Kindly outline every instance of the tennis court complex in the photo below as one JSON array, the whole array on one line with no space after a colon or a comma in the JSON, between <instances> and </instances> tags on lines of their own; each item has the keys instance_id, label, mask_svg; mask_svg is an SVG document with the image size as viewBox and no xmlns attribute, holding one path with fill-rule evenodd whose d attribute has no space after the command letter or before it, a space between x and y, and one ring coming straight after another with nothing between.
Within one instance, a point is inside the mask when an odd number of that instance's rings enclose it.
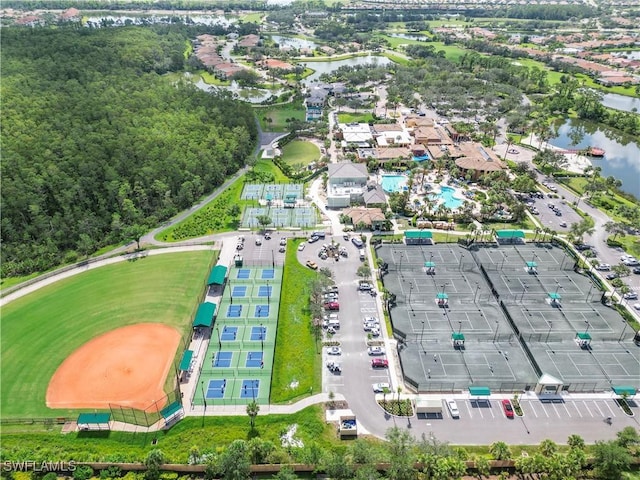
<instances>
[{"instance_id":1,"label":"tennis court complex","mask_svg":"<svg viewBox=\"0 0 640 480\"><path fill-rule=\"evenodd\" d=\"M259 403L268 403L279 307L282 272L282 267L234 267L229 270L228 281L219 305L196 392L192 401L194 405L245 404L255 399Z\"/></svg>"},{"instance_id":2,"label":"tennis court complex","mask_svg":"<svg viewBox=\"0 0 640 480\"><path fill-rule=\"evenodd\" d=\"M241 226L245 228L257 228L261 226L258 218L262 216L266 216L270 218L272 222L268 226L274 228L283 228L292 227L307 228L314 227L318 222L318 214L314 207L308 206L296 206L295 208L273 207L246 207L242 217Z\"/></svg>"},{"instance_id":3,"label":"tennis court complex","mask_svg":"<svg viewBox=\"0 0 640 480\"><path fill-rule=\"evenodd\" d=\"M573 271L574 261L562 249L545 244L537 245L475 247L471 249L448 245L381 245L376 248L377 256L387 264L387 272L383 277L384 286L396 297L390 312L394 335L400 340L399 353L406 381L421 391L448 391L464 389L471 385L481 385L503 391L515 391L534 387L543 372L563 380L563 388L574 391L595 391L607 389L612 385L629 384L640 388L640 379L637 372L640 356L636 349L629 348L634 333L615 310L602 304L600 291L587 276ZM576 336L590 338L589 347L578 344Z\"/></svg>"},{"instance_id":4,"label":"tennis court complex","mask_svg":"<svg viewBox=\"0 0 640 480\"><path fill-rule=\"evenodd\" d=\"M271 201L283 200L286 198L296 201L303 198L303 192L304 188L303 184L291 183L286 184L245 184L241 195L241 199L246 200Z\"/></svg>"}]
</instances>

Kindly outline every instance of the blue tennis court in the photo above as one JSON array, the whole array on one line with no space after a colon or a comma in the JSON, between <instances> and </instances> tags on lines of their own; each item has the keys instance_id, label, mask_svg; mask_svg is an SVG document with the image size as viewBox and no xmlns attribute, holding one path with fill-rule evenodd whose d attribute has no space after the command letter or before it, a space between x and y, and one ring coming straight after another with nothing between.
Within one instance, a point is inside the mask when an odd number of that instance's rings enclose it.
<instances>
[{"instance_id":1,"label":"blue tennis court","mask_svg":"<svg viewBox=\"0 0 640 480\"><path fill-rule=\"evenodd\" d=\"M247 290L247 286L234 286L232 290L232 296L235 297L245 297L246 295Z\"/></svg>"},{"instance_id":2,"label":"blue tennis court","mask_svg":"<svg viewBox=\"0 0 640 480\"><path fill-rule=\"evenodd\" d=\"M209 380L206 394L206 398L211 399L215 399L224 398L224 394L226 387L226 379L212 379Z\"/></svg>"},{"instance_id":3,"label":"blue tennis court","mask_svg":"<svg viewBox=\"0 0 640 480\"><path fill-rule=\"evenodd\" d=\"M256 367L263 367L263 352L257 352L253 351L247 353L245 365L247 368Z\"/></svg>"},{"instance_id":4,"label":"blue tennis court","mask_svg":"<svg viewBox=\"0 0 640 480\"><path fill-rule=\"evenodd\" d=\"M273 269L263 269L262 271L261 278L264 279L274 279L275 275L275 270Z\"/></svg>"},{"instance_id":5,"label":"blue tennis court","mask_svg":"<svg viewBox=\"0 0 640 480\"><path fill-rule=\"evenodd\" d=\"M253 341L266 340L266 337L267 327L261 326L254 326L251 330L250 340Z\"/></svg>"},{"instance_id":6,"label":"blue tennis court","mask_svg":"<svg viewBox=\"0 0 640 480\"><path fill-rule=\"evenodd\" d=\"M237 272L237 279L249 279L250 277L250 269L239 269Z\"/></svg>"},{"instance_id":7,"label":"blue tennis court","mask_svg":"<svg viewBox=\"0 0 640 480\"><path fill-rule=\"evenodd\" d=\"M258 292L258 296L261 297L270 297L272 292L272 286L261 285L263 286L259 286Z\"/></svg>"},{"instance_id":8,"label":"blue tennis court","mask_svg":"<svg viewBox=\"0 0 640 480\"><path fill-rule=\"evenodd\" d=\"M242 312L242 305L229 305L228 308L227 313L227 317L240 317Z\"/></svg>"},{"instance_id":9,"label":"blue tennis court","mask_svg":"<svg viewBox=\"0 0 640 480\"><path fill-rule=\"evenodd\" d=\"M233 352L223 351L219 351L216 355L213 363L213 367L226 368L230 367L233 355Z\"/></svg>"},{"instance_id":10,"label":"blue tennis court","mask_svg":"<svg viewBox=\"0 0 640 480\"><path fill-rule=\"evenodd\" d=\"M257 305L255 308L255 317L268 317L269 315L269 305Z\"/></svg>"},{"instance_id":11,"label":"blue tennis court","mask_svg":"<svg viewBox=\"0 0 640 480\"><path fill-rule=\"evenodd\" d=\"M259 392L260 380L242 380L242 387L240 391L240 398L255 398L259 396Z\"/></svg>"},{"instance_id":12,"label":"blue tennis court","mask_svg":"<svg viewBox=\"0 0 640 480\"><path fill-rule=\"evenodd\" d=\"M237 339L237 335L238 327L231 327L225 326L221 334L221 341L234 341Z\"/></svg>"}]
</instances>

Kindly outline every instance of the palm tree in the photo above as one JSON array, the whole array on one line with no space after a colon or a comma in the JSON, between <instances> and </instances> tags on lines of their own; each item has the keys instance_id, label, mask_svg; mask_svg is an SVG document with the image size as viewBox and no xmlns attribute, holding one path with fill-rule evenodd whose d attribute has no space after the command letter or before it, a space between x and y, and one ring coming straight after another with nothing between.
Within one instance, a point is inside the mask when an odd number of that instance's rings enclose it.
<instances>
[{"instance_id":1,"label":"palm tree","mask_svg":"<svg viewBox=\"0 0 640 480\"><path fill-rule=\"evenodd\" d=\"M604 226L605 231L608 233L613 234L612 240L615 240L617 236L626 236L625 225L620 222L608 221Z\"/></svg>"},{"instance_id":2,"label":"palm tree","mask_svg":"<svg viewBox=\"0 0 640 480\"><path fill-rule=\"evenodd\" d=\"M250 425L252 430L254 429L255 421L255 417L257 416L260 409L259 405L257 404L255 400L254 400L247 404L246 411L250 419Z\"/></svg>"}]
</instances>

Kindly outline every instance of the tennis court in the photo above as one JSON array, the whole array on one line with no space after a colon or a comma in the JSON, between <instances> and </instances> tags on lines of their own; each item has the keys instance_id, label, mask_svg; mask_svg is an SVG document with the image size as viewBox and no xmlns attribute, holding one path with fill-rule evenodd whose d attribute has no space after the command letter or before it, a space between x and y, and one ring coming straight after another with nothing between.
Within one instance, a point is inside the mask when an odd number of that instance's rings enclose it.
<instances>
[{"instance_id":1,"label":"tennis court","mask_svg":"<svg viewBox=\"0 0 640 480\"><path fill-rule=\"evenodd\" d=\"M258 200L262 199L262 194L264 186L263 184L245 184L241 196L241 200Z\"/></svg>"},{"instance_id":2,"label":"tennis court","mask_svg":"<svg viewBox=\"0 0 640 480\"><path fill-rule=\"evenodd\" d=\"M255 326L251 328L250 339L251 341L255 341L266 340L267 336L267 327L263 326L259 326L257 327Z\"/></svg>"},{"instance_id":3,"label":"tennis court","mask_svg":"<svg viewBox=\"0 0 640 480\"><path fill-rule=\"evenodd\" d=\"M624 344L631 341L633 333L616 311L599 303L601 293L588 277L573 271L574 261L562 249L551 246L512 246L463 248L449 245L415 246L384 244L376 248L378 258L389 265L383 280L384 286L396 297L390 312L394 334L400 341L399 355L405 379L419 390L440 391L464 389L470 384L479 384L503 391L519 390L535 384L542 371L561 378L570 390L607 389L611 382L637 384L637 376L624 376L640 363L640 353ZM581 349L575 337L586 333L592 338L589 348ZM427 274L425 264L436 266L434 274ZM585 363L575 363L586 351ZM552 352L568 351L567 358Z\"/></svg>"},{"instance_id":4,"label":"tennis court","mask_svg":"<svg viewBox=\"0 0 640 480\"><path fill-rule=\"evenodd\" d=\"M224 398L225 394L226 386L226 379L211 379L208 383L206 395L206 399L219 399Z\"/></svg>"},{"instance_id":5,"label":"tennis court","mask_svg":"<svg viewBox=\"0 0 640 480\"><path fill-rule=\"evenodd\" d=\"M290 183L288 184L283 184L283 194L286 198L288 196L295 197L297 201L297 199L301 199L303 196L303 184L299 183Z\"/></svg>"},{"instance_id":6,"label":"tennis court","mask_svg":"<svg viewBox=\"0 0 640 480\"><path fill-rule=\"evenodd\" d=\"M281 283L283 271L282 267L274 267L270 266L248 267L231 267L229 274L231 281L226 284L218 309L211 339L207 348L206 360L200 373L199 384L192 400L194 405L232 405L245 404L254 398L262 404L268 403L278 317ZM208 380L226 381L226 389L223 396L217 391L214 397L208 396ZM250 388L244 379L255 379L259 382L256 388ZM248 392L243 392L246 383ZM219 382L212 385L218 388Z\"/></svg>"},{"instance_id":7,"label":"tennis court","mask_svg":"<svg viewBox=\"0 0 640 480\"><path fill-rule=\"evenodd\" d=\"M220 331L220 335L221 341L235 341L237 338L238 327L235 327L225 326L221 332Z\"/></svg>"},{"instance_id":8,"label":"tennis court","mask_svg":"<svg viewBox=\"0 0 640 480\"><path fill-rule=\"evenodd\" d=\"M285 228L296 227L300 228L307 227L314 227L318 222L318 216L314 208L306 206L298 206L294 208L270 207L247 207L244 211L241 222L242 228L256 228L261 227L257 217L264 216L271 218L271 222L268 226L275 228Z\"/></svg>"},{"instance_id":9,"label":"tennis court","mask_svg":"<svg viewBox=\"0 0 640 480\"><path fill-rule=\"evenodd\" d=\"M229 305L227 309L227 315L225 315L229 318L236 318L241 317L243 306L244 305Z\"/></svg>"},{"instance_id":10,"label":"tennis court","mask_svg":"<svg viewBox=\"0 0 640 480\"><path fill-rule=\"evenodd\" d=\"M316 210L312 207L301 206L293 209L291 213L292 217L291 224L298 227L312 227L318 224L318 216Z\"/></svg>"},{"instance_id":11,"label":"tennis court","mask_svg":"<svg viewBox=\"0 0 640 480\"><path fill-rule=\"evenodd\" d=\"M255 398L259 397L260 391L260 380L256 379L251 380L242 380L242 389L240 395L241 398Z\"/></svg>"},{"instance_id":12,"label":"tennis court","mask_svg":"<svg viewBox=\"0 0 640 480\"><path fill-rule=\"evenodd\" d=\"M242 285L240 286L233 286L232 291L232 296L235 297L245 297L247 292L247 287L246 285Z\"/></svg>"},{"instance_id":13,"label":"tennis court","mask_svg":"<svg viewBox=\"0 0 640 480\"><path fill-rule=\"evenodd\" d=\"M247 353L245 361L245 367L250 368L263 367L263 352L259 351L251 351Z\"/></svg>"},{"instance_id":14,"label":"tennis court","mask_svg":"<svg viewBox=\"0 0 640 480\"><path fill-rule=\"evenodd\" d=\"M217 368L228 368L231 364L233 357L233 352L225 351L220 351L215 355L215 359L212 365Z\"/></svg>"}]
</instances>

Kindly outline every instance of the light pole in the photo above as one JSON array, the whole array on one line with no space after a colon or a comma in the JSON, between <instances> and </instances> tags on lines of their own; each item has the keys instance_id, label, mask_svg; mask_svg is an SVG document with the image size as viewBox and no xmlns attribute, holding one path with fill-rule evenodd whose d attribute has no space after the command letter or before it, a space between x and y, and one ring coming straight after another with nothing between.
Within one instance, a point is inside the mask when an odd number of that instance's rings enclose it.
<instances>
[{"instance_id":1,"label":"light pole","mask_svg":"<svg viewBox=\"0 0 640 480\"><path fill-rule=\"evenodd\" d=\"M503 258L500 268L500 270L502 270L505 262L508 257L508 255L507 254L503 254Z\"/></svg>"},{"instance_id":2,"label":"light pole","mask_svg":"<svg viewBox=\"0 0 640 480\"><path fill-rule=\"evenodd\" d=\"M619 342L621 342L623 338L626 331L627 325L628 327L628 322L624 320L623 319L624 326L623 330L619 339Z\"/></svg>"},{"instance_id":3,"label":"light pole","mask_svg":"<svg viewBox=\"0 0 640 480\"><path fill-rule=\"evenodd\" d=\"M411 300L412 300L413 282L410 283L409 301L410 308L412 312L413 315L415 316L415 315L412 302Z\"/></svg>"},{"instance_id":4,"label":"light pole","mask_svg":"<svg viewBox=\"0 0 640 480\"><path fill-rule=\"evenodd\" d=\"M495 343L497 338L499 323L500 322L496 320L496 326L494 334L493 343Z\"/></svg>"},{"instance_id":5,"label":"light pole","mask_svg":"<svg viewBox=\"0 0 640 480\"><path fill-rule=\"evenodd\" d=\"M262 354L264 351L264 329L262 321L260 324L260 334L261 346Z\"/></svg>"},{"instance_id":6,"label":"light pole","mask_svg":"<svg viewBox=\"0 0 640 480\"><path fill-rule=\"evenodd\" d=\"M556 289L554 293L557 294L560 288L562 288L559 282L557 280L556 282Z\"/></svg>"},{"instance_id":7,"label":"light pole","mask_svg":"<svg viewBox=\"0 0 640 480\"><path fill-rule=\"evenodd\" d=\"M552 330L552 325L553 325L551 321L548 321L549 329L546 338L545 343L548 343L549 338L551 330Z\"/></svg>"},{"instance_id":8,"label":"light pole","mask_svg":"<svg viewBox=\"0 0 640 480\"><path fill-rule=\"evenodd\" d=\"M422 323L422 328L421 332L420 343L424 351L423 342L423 338L425 322L423 320Z\"/></svg>"},{"instance_id":9,"label":"light pole","mask_svg":"<svg viewBox=\"0 0 640 480\"><path fill-rule=\"evenodd\" d=\"M479 282L476 282L476 289L474 297L474 305L476 302L477 298L480 288Z\"/></svg>"},{"instance_id":10,"label":"light pole","mask_svg":"<svg viewBox=\"0 0 640 480\"><path fill-rule=\"evenodd\" d=\"M201 381L201 385L203 400L204 405L202 422L204 425L204 421L207 405L206 398L204 388L204 381Z\"/></svg>"},{"instance_id":11,"label":"light pole","mask_svg":"<svg viewBox=\"0 0 640 480\"><path fill-rule=\"evenodd\" d=\"M402 269L402 262L404 255L404 253L402 252L400 253L399 266L399 270L401 278L403 278Z\"/></svg>"},{"instance_id":12,"label":"light pole","mask_svg":"<svg viewBox=\"0 0 640 480\"><path fill-rule=\"evenodd\" d=\"M590 326L590 324L588 320L585 320L586 328L585 332L584 332L585 334L589 332L588 331Z\"/></svg>"},{"instance_id":13,"label":"light pole","mask_svg":"<svg viewBox=\"0 0 640 480\"><path fill-rule=\"evenodd\" d=\"M464 257L464 254L461 254L459 264L459 270L461 270L462 261Z\"/></svg>"},{"instance_id":14,"label":"light pole","mask_svg":"<svg viewBox=\"0 0 640 480\"><path fill-rule=\"evenodd\" d=\"M461 329L462 321L459 321L459 327L458 334L462 333L461 332Z\"/></svg>"},{"instance_id":15,"label":"light pole","mask_svg":"<svg viewBox=\"0 0 640 480\"><path fill-rule=\"evenodd\" d=\"M594 284L592 281L588 292L586 298L585 303L588 303L589 301L589 297L594 286Z\"/></svg>"},{"instance_id":16,"label":"light pole","mask_svg":"<svg viewBox=\"0 0 640 480\"><path fill-rule=\"evenodd\" d=\"M216 330L218 339L219 347L219 352L221 349L221 339L219 329L216 325Z\"/></svg>"},{"instance_id":17,"label":"light pole","mask_svg":"<svg viewBox=\"0 0 640 480\"><path fill-rule=\"evenodd\" d=\"M525 283L523 283L523 289L520 300L521 304L523 302L523 298L525 293L527 289L527 284Z\"/></svg>"},{"instance_id":18,"label":"light pole","mask_svg":"<svg viewBox=\"0 0 640 480\"><path fill-rule=\"evenodd\" d=\"M275 264L274 253L273 249L271 250L272 262L272 268L275 268Z\"/></svg>"},{"instance_id":19,"label":"light pole","mask_svg":"<svg viewBox=\"0 0 640 480\"><path fill-rule=\"evenodd\" d=\"M269 280L266 280L267 286L267 293L268 305L270 305L270 289Z\"/></svg>"}]
</instances>

